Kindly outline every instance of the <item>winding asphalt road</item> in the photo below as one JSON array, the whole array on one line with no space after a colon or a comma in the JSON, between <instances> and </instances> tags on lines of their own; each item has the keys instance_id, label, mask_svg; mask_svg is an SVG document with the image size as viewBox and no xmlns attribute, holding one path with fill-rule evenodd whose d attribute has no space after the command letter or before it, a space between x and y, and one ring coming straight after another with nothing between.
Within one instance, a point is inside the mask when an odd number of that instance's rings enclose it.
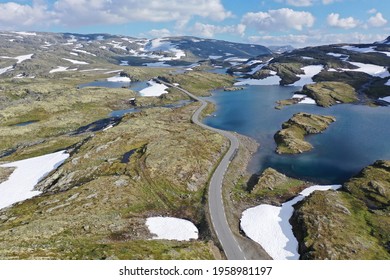
<instances>
[{"instance_id":1,"label":"winding asphalt road","mask_svg":"<svg viewBox=\"0 0 390 280\"><path fill-rule=\"evenodd\" d=\"M213 174L210 180L208 198L211 221L215 232L221 244L226 256L230 260L244 260L246 257L235 238L228 224L226 217L223 200L222 187L224 176L231 161L237 153L239 146L239 141L235 135L231 132L221 130L205 125L199 120L201 113L207 105L207 102L184 89L166 82L159 80L158 81L168 86L173 87L181 91L187 95L192 99L200 102L201 106L196 110L192 116L192 122L203 128L216 132L229 139L230 141L230 147Z\"/></svg>"}]
</instances>

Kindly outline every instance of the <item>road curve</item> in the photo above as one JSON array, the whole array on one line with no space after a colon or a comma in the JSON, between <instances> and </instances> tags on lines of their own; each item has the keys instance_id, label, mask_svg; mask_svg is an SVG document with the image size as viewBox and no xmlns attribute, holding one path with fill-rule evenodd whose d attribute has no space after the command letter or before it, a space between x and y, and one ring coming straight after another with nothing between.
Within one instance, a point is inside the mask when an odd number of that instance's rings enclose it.
<instances>
[{"instance_id":1,"label":"road curve","mask_svg":"<svg viewBox=\"0 0 390 280\"><path fill-rule=\"evenodd\" d=\"M200 121L200 115L203 110L207 106L207 102L184 89L166 82L159 80L158 81L168 86L173 87L181 91L193 99L200 102L201 106L196 110L192 116L192 122L203 128L216 132L229 139L230 141L230 147L214 172L210 180L208 197L209 209L212 225L228 260L242 260L247 259L234 236L229 226L227 221L223 202L222 187L224 176L231 161L235 155L239 147L239 141L235 135L231 132L226 131L214 128L206 125Z\"/></svg>"}]
</instances>

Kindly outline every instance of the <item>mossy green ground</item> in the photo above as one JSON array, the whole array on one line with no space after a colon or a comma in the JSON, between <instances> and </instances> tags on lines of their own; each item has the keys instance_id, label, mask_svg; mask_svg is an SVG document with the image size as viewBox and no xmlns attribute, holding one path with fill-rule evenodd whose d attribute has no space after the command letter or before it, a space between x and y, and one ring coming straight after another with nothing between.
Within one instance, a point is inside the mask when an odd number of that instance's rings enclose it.
<instances>
[{"instance_id":1,"label":"mossy green ground","mask_svg":"<svg viewBox=\"0 0 390 280\"><path fill-rule=\"evenodd\" d=\"M211 172L228 147L228 142L221 136L203 129L191 123L191 115L199 105L194 103L178 109L158 108L149 109L124 117L120 124L106 131L70 136L69 132L98 119L106 117L111 110L127 108L127 100L136 94L128 89L85 88L77 90L76 86L82 80L69 78L66 82L61 80L50 88L46 79L34 80L30 85L26 82L22 83L20 92L29 90L28 94L7 100L9 106L0 110L3 121L1 128L2 150L17 147L18 151L2 160L10 161L48 153L80 143L65 163L37 186L44 194L0 211L0 258L5 259L198 259L210 259L221 258L221 254L213 243L205 216L207 185ZM145 225L146 217L162 215L188 219L200 229L200 240L185 242L154 240ZM185 98L180 93L174 90L164 98L136 98L142 103L162 104ZM216 84L227 84L226 77L215 75L213 85L203 84L203 90L210 89ZM2 96L14 95L10 82L3 85ZM33 119L39 122L23 127L17 127L9 125ZM127 163L122 163L123 155L132 150L136 150ZM37 95L40 100L31 98Z\"/></svg>"},{"instance_id":2,"label":"mossy green ground","mask_svg":"<svg viewBox=\"0 0 390 280\"><path fill-rule=\"evenodd\" d=\"M390 241L390 206L388 193L390 188L390 163L386 161L379 161L364 169L346 183L340 191L316 192L309 197L299 205L293 219L297 236L300 243L301 258L306 259L390 259L389 245Z\"/></svg>"},{"instance_id":3,"label":"mossy green ground","mask_svg":"<svg viewBox=\"0 0 390 280\"><path fill-rule=\"evenodd\" d=\"M314 99L318 105L324 107L328 107L337 104L337 102L344 103L349 103L354 102L358 100L356 92L354 88L347 84L339 82L321 82L313 84L305 85L302 91L302 93Z\"/></svg>"},{"instance_id":4,"label":"mossy green ground","mask_svg":"<svg viewBox=\"0 0 390 280\"><path fill-rule=\"evenodd\" d=\"M280 154L293 154L300 153L311 150L313 147L312 145L304 140L304 137L309 134L320 133L327 129L330 124L335 121L335 118L331 116L324 116L312 114L302 113L297 113L290 119L286 122L282 124L282 130L279 130L274 136L277 146L276 152Z\"/></svg>"}]
</instances>

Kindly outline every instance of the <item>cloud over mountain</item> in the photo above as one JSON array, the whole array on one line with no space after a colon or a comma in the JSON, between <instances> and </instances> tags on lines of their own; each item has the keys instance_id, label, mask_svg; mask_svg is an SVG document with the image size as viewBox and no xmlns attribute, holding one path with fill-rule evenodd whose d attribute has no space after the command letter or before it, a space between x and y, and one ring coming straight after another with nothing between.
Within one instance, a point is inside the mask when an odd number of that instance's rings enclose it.
<instances>
[{"instance_id":1,"label":"cloud over mountain","mask_svg":"<svg viewBox=\"0 0 390 280\"><path fill-rule=\"evenodd\" d=\"M284 8L276 10L270 10L267 12L259 12L255 13L251 12L244 15L242 22L247 25L255 28L260 31L273 31L277 30L284 31L291 30L289 29L301 30L305 27L310 27L314 25L315 17L311 13L302 11L295 11L291 9L287 8Z\"/></svg>"}]
</instances>

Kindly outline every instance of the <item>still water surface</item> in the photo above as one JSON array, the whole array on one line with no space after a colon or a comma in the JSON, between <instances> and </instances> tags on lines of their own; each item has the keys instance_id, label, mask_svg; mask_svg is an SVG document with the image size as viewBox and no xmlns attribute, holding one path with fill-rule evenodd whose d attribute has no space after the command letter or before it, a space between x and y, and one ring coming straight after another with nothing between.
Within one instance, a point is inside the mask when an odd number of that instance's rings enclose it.
<instances>
[{"instance_id":1,"label":"still water surface","mask_svg":"<svg viewBox=\"0 0 390 280\"><path fill-rule=\"evenodd\" d=\"M313 105L299 104L286 107L281 110L274 109L277 100L290 98L300 88L294 87L266 86L248 86L243 91L227 92L219 90L213 92L213 96L208 99L217 104L216 116L206 118L205 123L214 127L238 132L256 139L260 144L260 149L254 156L248 170L254 174L268 167L272 167L285 174L298 178L306 179L317 183L326 184L342 183L366 166L380 159L390 160L390 107L373 107L349 104L341 104L328 108L324 108ZM324 133L310 136L306 138L314 147L312 151L298 155L279 155L274 152L276 147L273 137L276 132L281 128L281 124L299 112L304 112L335 116L337 120Z\"/></svg>"}]
</instances>

